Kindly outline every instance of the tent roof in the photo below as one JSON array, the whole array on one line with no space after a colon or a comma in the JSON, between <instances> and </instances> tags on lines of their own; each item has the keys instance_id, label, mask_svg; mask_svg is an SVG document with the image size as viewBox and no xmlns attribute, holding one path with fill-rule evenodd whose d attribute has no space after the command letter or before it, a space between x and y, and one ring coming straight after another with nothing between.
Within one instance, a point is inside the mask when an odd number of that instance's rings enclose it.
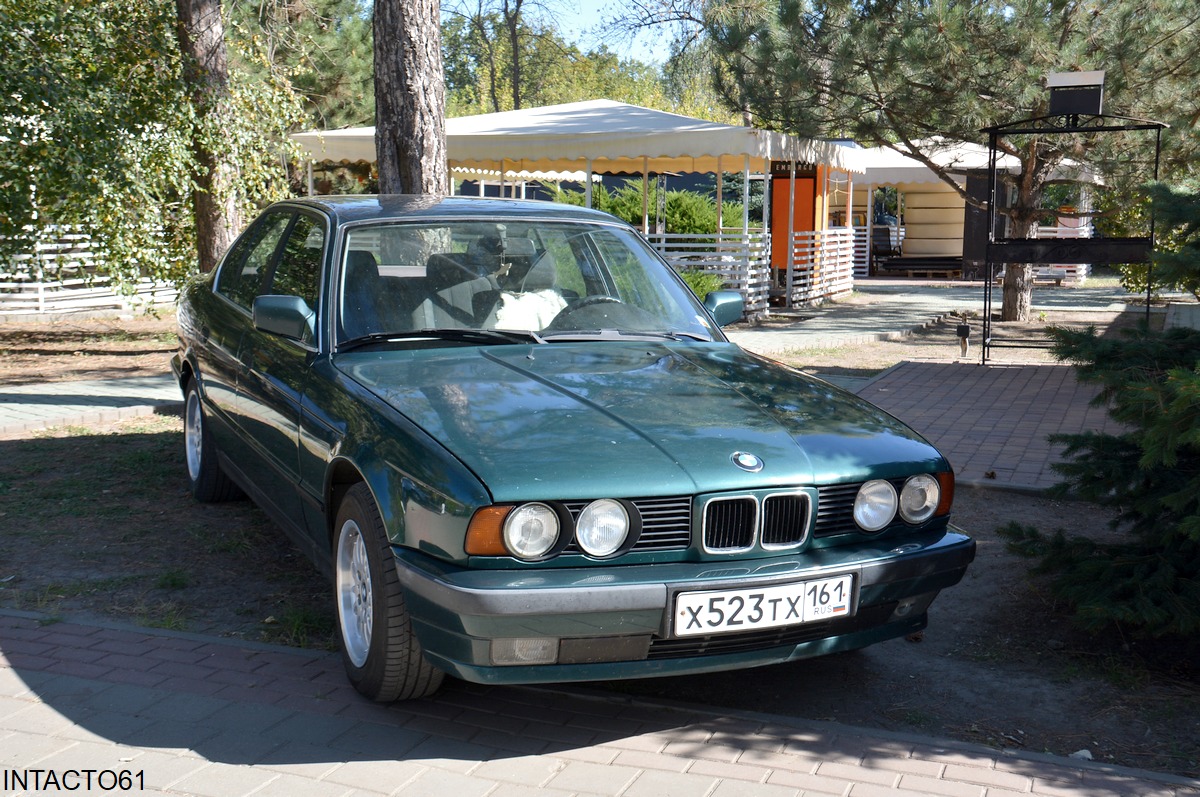
<instances>
[{"instance_id":1,"label":"tent roof","mask_svg":"<svg viewBox=\"0 0 1200 797\"><path fill-rule=\"evenodd\" d=\"M752 171L766 171L771 161L792 159L861 173L858 151L835 143L800 138L774 132L721 124L607 100L590 101L447 119L447 155L451 169L475 168L496 171L585 171L590 158L592 171L604 173L623 172L714 172L719 167L727 171L740 171L748 157ZM292 135L313 160L375 161L374 127L305 132Z\"/></svg>"},{"instance_id":2,"label":"tent roof","mask_svg":"<svg viewBox=\"0 0 1200 797\"><path fill-rule=\"evenodd\" d=\"M886 146L860 150L865 176L857 182L873 185L888 185L930 183L942 182L936 173L922 162ZM931 161L955 175L972 171L987 171L989 164L989 149L985 146L968 142L956 142L939 138L918 143L928 147L927 152ZM1055 171L1051 179L1099 183L1099 179L1094 170L1067 159ZM997 163L998 170L1019 173L1020 165L1014 156L999 153Z\"/></svg>"}]
</instances>

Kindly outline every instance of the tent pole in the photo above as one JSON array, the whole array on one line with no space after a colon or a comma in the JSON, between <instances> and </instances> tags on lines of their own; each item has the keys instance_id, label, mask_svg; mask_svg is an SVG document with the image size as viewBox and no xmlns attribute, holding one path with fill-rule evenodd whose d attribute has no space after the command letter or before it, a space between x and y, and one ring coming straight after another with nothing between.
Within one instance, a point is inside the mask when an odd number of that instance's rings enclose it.
<instances>
[{"instance_id":1,"label":"tent pole","mask_svg":"<svg viewBox=\"0 0 1200 797\"><path fill-rule=\"evenodd\" d=\"M586 161L585 190L585 207L591 209L593 205L592 174L592 161L589 157Z\"/></svg>"},{"instance_id":2,"label":"tent pole","mask_svg":"<svg viewBox=\"0 0 1200 797\"><path fill-rule=\"evenodd\" d=\"M722 233L723 227L723 182L722 155L717 155L716 180L716 205L717 227L716 231L718 236Z\"/></svg>"},{"instance_id":3,"label":"tent pole","mask_svg":"<svg viewBox=\"0 0 1200 797\"><path fill-rule=\"evenodd\" d=\"M771 206L770 204L772 189L771 161L769 156L764 164L763 183L764 187L763 208L762 216L763 224L762 228L765 241L768 245L767 251L768 267L770 264L770 238L772 226L771 223Z\"/></svg>"},{"instance_id":4,"label":"tent pole","mask_svg":"<svg viewBox=\"0 0 1200 797\"><path fill-rule=\"evenodd\" d=\"M648 157L643 155L642 186L643 212L643 234L648 237L649 235L649 196L648 173Z\"/></svg>"},{"instance_id":5,"label":"tent pole","mask_svg":"<svg viewBox=\"0 0 1200 797\"><path fill-rule=\"evenodd\" d=\"M865 211L866 233L866 267L867 275L870 276L872 268L873 250L873 231L874 183L869 183L866 187L866 207Z\"/></svg>"},{"instance_id":6,"label":"tent pole","mask_svg":"<svg viewBox=\"0 0 1200 797\"><path fill-rule=\"evenodd\" d=\"M786 289L785 306L789 308L793 307L793 299L792 295L794 278L795 214L794 216L795 204L796 156L794 142L792 142L789 163L789 181L788 233L787 246L785 289Z\"/></svg>"},{"instance_id":7,"label":"tent pole","mask_svg":"<svg viewBox=\"0 0 1200 797\"><path fill-rule=\"evenodd\" d=\"M750 158L748 154L744 155L743 176L743 199L742 228L743 236L749 236L749 216L750 194Z\"/></svg>"}]
</instances>

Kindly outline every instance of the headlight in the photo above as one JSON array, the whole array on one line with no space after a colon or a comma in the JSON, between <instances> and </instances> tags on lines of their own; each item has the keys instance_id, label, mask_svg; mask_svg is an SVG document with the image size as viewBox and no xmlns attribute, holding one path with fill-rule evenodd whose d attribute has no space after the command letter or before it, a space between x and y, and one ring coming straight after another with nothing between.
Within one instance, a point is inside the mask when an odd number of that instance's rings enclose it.
<instances>
[{"instance_id":1,"label":"headlight","mask_svg":"<svg viewBox=\"0 0 1200 797\"><path fill-rule=\"evenodd\" d=\"M863 484L859 490L854 504L853 515L855 522L864 530L870 532L878 531L890 524L895 515L897 507L897 495L895 489L889 482L881 480L872 480Z\"/></svg>"},{"instance_id":2,"label":"headlight","mask_svg":"<svg viewBox=\"0 0 1200 797\"><path fill-rule=\"evenodd\" d=\"M558 516L552 508L543 503L529 503L518 507L509 514L505 521L503 531L504 542L508 550L515 556L522 559L538 559L552 550L558 540L560 527Z\"/></svg>"},{"instance_id":3,"label":"headlight","mask_svg":"<svg viewBox=\"0 0 1200 797\"><path fill-rule=\"evenodd\" d=\"M630 529L630 518L625 508L620 502L609 499L601 499L589 503L581 513L576 524L576 541L584 552L595 557L604 557L616 553L626 542Z\"/></svg>"},{"instance_id":4,"label":"headlight","mask_svg":"<svg viewBox=\"0 0 1200 797\"><path fill-rule=\"evenodd\" d=\"M940 486L935 478L925 473L908 478L900 494L899 505L899 512L905 522L915 525L923 523L932 517L940 502Z\"/></svg>"}]
</instances>

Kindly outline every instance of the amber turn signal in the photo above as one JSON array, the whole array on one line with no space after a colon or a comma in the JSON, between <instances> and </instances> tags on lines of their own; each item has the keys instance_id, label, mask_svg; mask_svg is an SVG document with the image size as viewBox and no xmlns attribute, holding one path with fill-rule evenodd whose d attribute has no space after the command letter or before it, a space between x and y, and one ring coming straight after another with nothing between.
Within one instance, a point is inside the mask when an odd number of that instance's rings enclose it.
<instances>
[{"instance_id":1,"label":"amber turn signal","mask_svg":"<svg viewBox=\"0 0 1200 797\"><path fill-rule=\"evenodd\" d=\"M474 556L503 556L510 555L503 542L503 531L504 521L514 507L508 506L489 506L477 510L469 523L464 547L467 554Z\"/></svg>"},{"instance_id":2,"label":"amber turn signal","mask_svg":"<svg viewBox=\"0 0 1200 797\"><path fill-rule=\"evenodd\" d=\"M954 500L955 484L955 476L952 470L933 474L939 484L941 491L941 495L940 500L934 514L936 516L943 516L949 514Z\"/></svg>"}]
</instances>

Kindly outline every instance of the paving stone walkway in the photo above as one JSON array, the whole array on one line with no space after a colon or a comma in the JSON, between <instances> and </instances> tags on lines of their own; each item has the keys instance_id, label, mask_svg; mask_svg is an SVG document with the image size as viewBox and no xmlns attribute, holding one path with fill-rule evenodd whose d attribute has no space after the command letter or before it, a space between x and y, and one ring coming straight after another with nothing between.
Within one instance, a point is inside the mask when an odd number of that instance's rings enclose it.
<instances>
[{"instance_id":1,"label":"paving stone walkway","mask_svg":"<svg viewBox=\"0 0 1200 797\"><path fill-rule=\"evenodd\" d=\"M367 703L348 686L338 655L180 633L79 622L53 622L25 613L0 611L0 769L5 779L2 794L30 794L67 789L35 789L30 783L80 784L88 772L100 786L125 781L138 793L221 797L398 794L407 797L480 797L598 795L629 797L799 797L804 794L855 797L1012 797L1016 795L1096 797L1197 797L1200 781L1047 756L1007 753L978 746L760 714L720 713L691 706L602 695L574 689L475 686L454 682L432 699L389 705Z\"/></svg>"}]
</instances>

